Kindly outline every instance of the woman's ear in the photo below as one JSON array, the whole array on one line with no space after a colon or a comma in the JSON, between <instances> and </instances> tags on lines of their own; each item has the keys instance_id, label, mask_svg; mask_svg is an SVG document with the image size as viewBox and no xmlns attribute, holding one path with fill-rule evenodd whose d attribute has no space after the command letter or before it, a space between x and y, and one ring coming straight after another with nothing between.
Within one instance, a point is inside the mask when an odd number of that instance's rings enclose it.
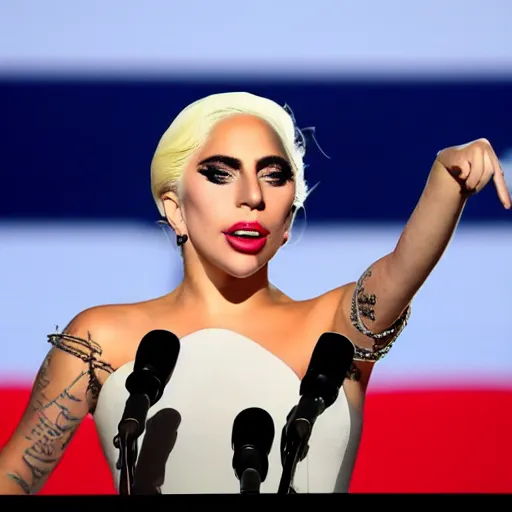
<instances>
[{"instance_id":1,"label":"woman's ear","mask_svg":"<svg viewBox=\"0 0 512 512\"><path fill-rule=\"evenodd\" d=\"M167 221L177 235L182 235L186 234L186 228L177 194L173 192L165 192L161 198L165 214Z\"/></svg>"}]
</instances>

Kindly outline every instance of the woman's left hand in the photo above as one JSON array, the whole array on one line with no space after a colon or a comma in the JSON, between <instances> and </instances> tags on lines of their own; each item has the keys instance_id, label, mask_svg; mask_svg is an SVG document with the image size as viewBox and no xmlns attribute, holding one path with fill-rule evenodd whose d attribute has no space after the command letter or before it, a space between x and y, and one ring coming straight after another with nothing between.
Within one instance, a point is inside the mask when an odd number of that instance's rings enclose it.
<instances>
[{"instance_id":1,"label":"woman's left hand","mask_svg":"<svg viewBox=\"0 0 512 512\"><path fill-rule=\"evenodd\" d=\"M446 148L439 152L436 159L436 163L440 164L460 185L462 190L470 194L477 193L485 187L492 178L501 202L506 209L510 209L512 205L512 199L505 180L503 171L497 156L490 143L485 139L479 139L463 145Z\"/></svg>"}]
</instances>

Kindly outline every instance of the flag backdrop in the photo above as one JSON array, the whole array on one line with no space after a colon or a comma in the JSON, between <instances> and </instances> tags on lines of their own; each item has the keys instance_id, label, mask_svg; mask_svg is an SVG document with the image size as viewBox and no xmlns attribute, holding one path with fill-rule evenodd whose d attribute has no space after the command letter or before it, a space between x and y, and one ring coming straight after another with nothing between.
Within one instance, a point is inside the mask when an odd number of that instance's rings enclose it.
<instances>
[{"instance_id":1,"label":"flag backdrop","mask_svg":"<svg viewBox=\"0 0 512 512\"><path fill-rule=\"evenodd\" d=\"M314 7L260 0L253 13L234 0L210 3L153 1L144 11L136 1L100 3L30 2L25 0L0 6L0 333L2 341L0 364L0 447L12 432L25 406L34 376L49 346L45 336L80 311L95 304L140 301L169 291L181 278L180 259L168 235L156 225L157 215L149 190L149 163L158 139L173 118L186 104L208 94L231 90L251 91L291 106L300 127L315 125L318 139L329 160L313 146L308 147L307 178L311 186L318 183L297 223L291 243L278 254L270 269L275 284L296 299L308 298L358 277L366 266L392 249L423 188L433 158L440 148L486 136L493 144L509 178L512 168L512 39L509 28L512 6L507 0L432 2L340 2L317 0ZM512 492L512 354L509 317L512 251L511 213L503 210L492 185L470 201L450 248L414 301L410 323L389 355L376 366L367 397L364 434L352 485L352 492ZM91 418L87 419L42 493L112 493L113 487Z\"/></svg>"}]
</instances>

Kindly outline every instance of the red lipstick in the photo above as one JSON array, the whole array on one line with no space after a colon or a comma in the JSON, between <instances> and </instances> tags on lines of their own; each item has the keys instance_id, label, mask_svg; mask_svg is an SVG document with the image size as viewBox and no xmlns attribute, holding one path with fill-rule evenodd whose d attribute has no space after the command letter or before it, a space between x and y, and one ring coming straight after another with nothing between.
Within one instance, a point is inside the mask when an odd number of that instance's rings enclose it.
<instances>
[{"instance_id":1,"label":"red lipstick","mask_svg":"<svg viewBox=\"0 0 512 512\"><path fill-rule=\"evenodd\" d=\"M233 249L239 252L247 254L258 254L264 247L267 241L267 237L270 233L267 229L263 228L258 222L240 222L231 226L228 230L224 231L227 240Z\"/></svg>"}]
</instances>

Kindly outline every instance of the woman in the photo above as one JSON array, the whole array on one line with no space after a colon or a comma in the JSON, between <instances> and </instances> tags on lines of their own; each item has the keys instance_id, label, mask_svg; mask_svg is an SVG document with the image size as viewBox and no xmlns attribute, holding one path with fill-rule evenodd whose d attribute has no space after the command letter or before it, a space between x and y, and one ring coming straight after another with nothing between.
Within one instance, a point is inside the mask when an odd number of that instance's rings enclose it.
<instances>
[{"instance_id":1,"label":"woman","mask_svg":"<svg viewBox=\"0 0 512 512\"><path fill-rule=\"evenodd\" d=\"M307 196L303 162L304 148L290 112L271 101L242 92L209 96L188 106L172 123L157 147L152 164L152 191L160 214L173 229L183 257L184 279L170 294L142 303L98 306L79 313L62 332L48 336L52 346L36 378L30 403L17 429L0 455L0 492L7 494L37 493L54 468L84 416L93 413L105 452L117 482L117 452L112 442L126 400L125 379L131 370L138 345L145 333L158 328L174 332L181 340L181 351L174 374L162 398L149 414L153 420L161 411L174 411L176 439L168 422L148 460L145 443L140 451L137 478L142 492L185 493L238 492L238 484L231 467L231 429L234 417L245 407L260 406L271 414L278 434L291 407L297 403L300 382L320 334L330 330L350 337L356 348L355 361L336 402L316 422L307 458L299 465L294 483L296 492L346 492L357 452L365 391L375 362L385 355L407 322L411 301L440 258L454 232L467 199L493 179L503 206L509 210L511 201L497 157L485 139L439 151L423 193L394 250L372 264L356 282L346 284L308 301L295 301L268 282L268 262L288 240L295 214ZM277 435L269 455L270 469L261 491L276 493L282 469ZM162 447L166 437L174 446Z\"/></svg>"}]
</instances>

